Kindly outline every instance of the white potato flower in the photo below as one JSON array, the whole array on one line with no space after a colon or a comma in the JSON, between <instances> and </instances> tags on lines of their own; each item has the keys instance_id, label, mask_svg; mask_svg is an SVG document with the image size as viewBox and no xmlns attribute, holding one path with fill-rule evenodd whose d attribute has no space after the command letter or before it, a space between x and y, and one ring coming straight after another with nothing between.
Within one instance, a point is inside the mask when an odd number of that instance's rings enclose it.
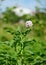
<instances>
[{"instance_id":1,"label":"white potato flower","mask_svg":"<svg viewBox=\"0 0 46 65\"><path fill-rule=\"evenodd\" d=\"M32 27L33 24L32 21L26 21L26 25L25 23L26 27Z\"/></svg>"}]
</instances>

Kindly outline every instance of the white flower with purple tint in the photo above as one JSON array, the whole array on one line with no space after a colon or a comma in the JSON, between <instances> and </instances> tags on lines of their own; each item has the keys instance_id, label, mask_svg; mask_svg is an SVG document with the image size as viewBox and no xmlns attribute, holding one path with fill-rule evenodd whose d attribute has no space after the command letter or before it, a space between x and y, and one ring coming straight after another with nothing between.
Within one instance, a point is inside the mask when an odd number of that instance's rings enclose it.
<instances>
[{"instance_id":1,"label":"white flower with purple tint","mask_svg":"<svg viewBox=\"0 0 46 65\"><path fill-rule=\"evenodd\" d=\"M26 21L26 27L32 27L33 24L32 21Z\"/></svg>"}]
</instances>

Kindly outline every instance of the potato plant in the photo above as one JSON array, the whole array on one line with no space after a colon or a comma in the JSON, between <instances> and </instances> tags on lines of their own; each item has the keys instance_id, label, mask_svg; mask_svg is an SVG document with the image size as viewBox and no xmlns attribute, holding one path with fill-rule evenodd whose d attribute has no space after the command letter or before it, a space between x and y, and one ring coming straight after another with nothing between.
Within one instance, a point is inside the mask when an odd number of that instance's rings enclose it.
<instances>
[{"instance_id":1,"label":"potato plant","mask_svg":"<svg viewBox=\"0 0 46 65\"><path fill-rule=\"evenodd\" d=\"M8 31L7 32L11 33L13 35L13 39L10 41L6 41L6 40L2 42L0 42L0 65L46 65L46 42L41 41L35 38L31 39L28 38L30 37L26 36L33 30L29 28L28 28L23 31L20 29L15 30L14 32Z\"/></svg>"}]
</instances>

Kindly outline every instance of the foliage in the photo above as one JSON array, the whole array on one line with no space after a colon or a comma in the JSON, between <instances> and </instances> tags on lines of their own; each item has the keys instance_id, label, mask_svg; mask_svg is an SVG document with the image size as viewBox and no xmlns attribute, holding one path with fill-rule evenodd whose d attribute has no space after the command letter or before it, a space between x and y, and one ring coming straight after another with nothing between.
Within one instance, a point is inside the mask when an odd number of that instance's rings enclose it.
<instances>
[{"instance_id":1,"label":"foliage","mask_svg":"<svg viewBox=\"0 0 46 65\"><path fill-rule=\"evenodd\" d=\"M3 21L7 23L8 22L14 23L19 21L20 19L20 17L15 14L16 13L12 11L12 9L7 8L7 9L3 14Z\"/></svg>"},{"instance_id":2,"label":"foliage","mask_svg":"<svg viewBox=\"0 0 46 65\"><path fill-rule=\"evenodd\" d=\"M6 41L6 40L2 42L0 42L0 64L5 65L11 65L9 64L14 65L45 65L46 63L46 43L37 39L32 38L34 39L28 39L30 38L26 35L30 34L28 33L32 31L32 29L28 28L23 31L22 30L21 28L17 29L16 29L13 33L9 31L6 31L12 34L13 35L13 39L10 41ZM6 30L6 29L5 28L5 30Z\"/></svg>"},{"instance_id":3,"label":"foliage","mask_svg":"<svg viewBox=\"0 0 46 65\"><path fill-rule=\"evenodd\" d=\"M31 20L31 18L32 16L28 14L23 15L21 18L21 19L25 20L23 21Z\"/></svg>"},{"instance_id":4,"label":"foliage","mask_svg":"<svg viewBox=\"0 0 46 65\"><path fill-rule=\"evenodd\" d=\"M17 60L17 55L14 49L14 48L11 47L4 43L0 43L0 65L16 65L17 63L16 58Z\"/></svg>"}]
</instances>

